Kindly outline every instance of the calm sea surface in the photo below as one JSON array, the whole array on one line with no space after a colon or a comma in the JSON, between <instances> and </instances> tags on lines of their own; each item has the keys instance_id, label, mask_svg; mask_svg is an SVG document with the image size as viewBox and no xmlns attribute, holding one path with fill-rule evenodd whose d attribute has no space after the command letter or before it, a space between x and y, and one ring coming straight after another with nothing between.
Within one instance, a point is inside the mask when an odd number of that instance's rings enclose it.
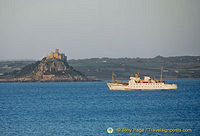
<instances>
[{"instance_id":1,"label":"calm sea surface","mask_svg":"<svg viewBox=\"0 0 200 136\"><path fill-rule=\"evenodd\" d=\"M179 80L177 81L167 81L170 83L174 82L178 84L178 90L164 91L110 91L106 85L106 82L78 82L34 83L0 83L0 136L63 136L67 135L72 136L104 136L108 135L115 136L129 135L160 136L164 135L171 136L200 136L200 80ZM125 132L125 129L134 129L132 128L143 129L146 131L146 128L156 129L181 129L181 131L193 131L191 132L149 132L149 130L146 132ZM107 133L107 127L112 127L115 131L111 134ZM117 128L120 128L120 132L117 132Z\"/></svg>"}]
</instances>

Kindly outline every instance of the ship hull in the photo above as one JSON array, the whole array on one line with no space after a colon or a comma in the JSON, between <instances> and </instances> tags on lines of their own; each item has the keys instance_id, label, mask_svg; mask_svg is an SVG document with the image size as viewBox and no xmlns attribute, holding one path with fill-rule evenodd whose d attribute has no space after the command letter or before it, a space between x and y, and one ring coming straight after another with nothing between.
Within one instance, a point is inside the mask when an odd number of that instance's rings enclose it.
<instances>
[{"instance_id":1,"label":"ship hull","mask_svg":"<svg viewBox=\"0 0 200 136\"><path fill-rule=\"evenodd\" d=\"M110 90L126 90L125 87L126 89L127 85L112 83L107 83L108 86Z\"/></svg>"},{"instance_id":2,"label":"ship hull","mask_svg":"<svg viewBox=\"0 0 200 136\"><path fill-rule=\"evenodd\" d=\"M149 86L148 85L140 86L142 85L132 86L122 84L112 83L107 83L107 84L109 88L109 89L115 91L113 90L117 90L121 91L119 90L135 91L144 90L146 91L150 90L148 91L153 90L175 90L177 89L177 85L173 84L165 84L156 88L154 84L154 87L153 85Z\"/></svg>"}]
</instances>

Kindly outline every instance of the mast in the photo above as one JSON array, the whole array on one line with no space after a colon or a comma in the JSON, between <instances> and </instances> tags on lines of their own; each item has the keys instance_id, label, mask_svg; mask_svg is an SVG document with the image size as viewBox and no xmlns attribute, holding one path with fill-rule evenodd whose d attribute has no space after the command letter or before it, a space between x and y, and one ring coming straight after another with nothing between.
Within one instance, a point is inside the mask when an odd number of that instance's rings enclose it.
<instances>
[{"instance_id":1,"label":"mast","mask_svg":"<svg viewBox=\"0 0 200 136\"><path fill-rule=\"evenodd\" d=\"M112 72L112 83L114 83L114 72Z\"/></svg>"},{"instance_id":2,"label":"mast","mask_svg":"<svg viewBox=\"0 0 200 136\"><path fill-rule=\"evenodd\" d=\"M162 78L163 66L161 66L161 73L160 78L160 82L162 82Z\"/></svg>"}]
</instances>

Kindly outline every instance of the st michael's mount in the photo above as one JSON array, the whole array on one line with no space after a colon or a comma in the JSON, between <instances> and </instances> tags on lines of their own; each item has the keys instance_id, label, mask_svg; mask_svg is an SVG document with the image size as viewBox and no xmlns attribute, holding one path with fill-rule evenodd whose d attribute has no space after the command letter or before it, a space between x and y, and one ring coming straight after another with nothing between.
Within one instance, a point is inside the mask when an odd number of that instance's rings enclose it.
<instances>
[{"instance_id":1,"label":"st michael's mount","mask_svg":"<svg viewBox=\"0 0 200 136\"><path fill-rule=\"evenodd\" d=\"M55 49L55 52L52 52L41 60L42 61L38 61L32 64L30 64L24 67L20 70L16 70L12 72L8 73L4 73L3 78L0 78L0 82L54 82L81 81L88 81L87 77L85 75L78 71L68 64L67 59L67 55L66 57L64 53L59 53L59 49Z\"/></svg>"}]
</instances>

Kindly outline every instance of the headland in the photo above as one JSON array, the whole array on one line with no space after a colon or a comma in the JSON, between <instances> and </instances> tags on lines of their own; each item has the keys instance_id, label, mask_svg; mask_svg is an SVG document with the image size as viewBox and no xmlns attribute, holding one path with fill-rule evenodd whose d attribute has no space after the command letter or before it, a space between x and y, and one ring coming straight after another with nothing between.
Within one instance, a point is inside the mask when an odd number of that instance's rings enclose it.
<instances>
[{"instance_id":1,"label":"headland","mask_svg":"<svg viewBox=\"0 0 200 136\"><path fill-rule=\"evenodd\" d=\"M55 49L55 52L52 52L41 60L42 61L38 61L32 64L30 64L24 67L20 70L16 70L12 72L8 73L4 73L3 78L0 78L0 82L57 82L76 81L88 81L87 77L85 75L78 71L68 64L67 59L67 55L66 57L64 53L59 53L59 49Z\"/></svg>"}]
</instances>

